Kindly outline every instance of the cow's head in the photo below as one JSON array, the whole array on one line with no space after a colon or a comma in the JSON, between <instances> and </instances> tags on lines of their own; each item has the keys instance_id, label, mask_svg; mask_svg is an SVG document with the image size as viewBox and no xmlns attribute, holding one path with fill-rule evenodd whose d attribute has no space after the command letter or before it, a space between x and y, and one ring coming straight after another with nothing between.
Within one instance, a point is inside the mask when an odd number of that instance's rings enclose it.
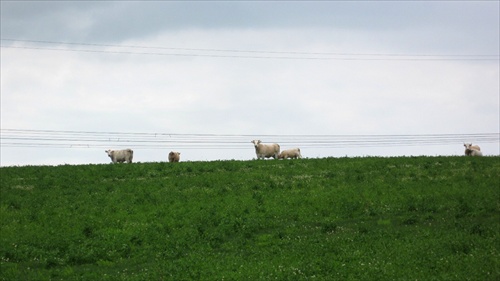
<instances>
[{"instance_id":1,"label":"cow's head","mask_svg":"<svg viewBox=\"0 0 500 281\"><path fill-rule=\"evenodd\" d=\"M112 157L114 151L113 151L110 149L109 149L105 151L109 157Z\"/></svg>"},{"instance_id":2,"label":"cow's head","mask_svg":"<svg viewBox=\"0 0 500 281\"><path fill-rule=\"evenodd\" d=\"M258 145L259 144L262 142L259 140L252 140L251 143L253 143L256 148Z\"/></svg>"}]
</instances>

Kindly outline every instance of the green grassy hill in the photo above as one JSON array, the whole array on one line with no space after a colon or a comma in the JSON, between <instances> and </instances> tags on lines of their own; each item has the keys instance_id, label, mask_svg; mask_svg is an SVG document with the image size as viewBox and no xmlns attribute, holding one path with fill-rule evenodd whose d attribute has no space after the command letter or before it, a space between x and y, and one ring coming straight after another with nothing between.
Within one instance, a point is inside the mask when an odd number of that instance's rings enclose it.
<instances>
[{"instance_id":1,"label":"green grassy hill","mask_svg":"<svg viewBox=\"0 0 500 281\"><path fill-rule=\"evenodd\" d=\"M402 157L398 158L335 158L294 160L189 162L181 163L145 163L106 165L1 167L0 228L0 280L311 280L500 280L500 157Z\"/></svg>"}]
</instances>

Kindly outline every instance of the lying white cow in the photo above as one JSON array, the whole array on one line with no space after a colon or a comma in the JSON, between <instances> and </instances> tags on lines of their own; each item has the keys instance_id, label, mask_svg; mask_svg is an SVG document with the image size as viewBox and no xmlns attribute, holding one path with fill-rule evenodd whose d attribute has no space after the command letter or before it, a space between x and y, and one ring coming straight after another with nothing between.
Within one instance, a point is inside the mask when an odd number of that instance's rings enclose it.
<instances>
[{"instance_id":1,"label":"lying white cow","mask_svg":"<svg viewBox=\"0 0 500 281\"><path fill-rule=\"evenodd\" d=\"M286 159L290 158L293 159L302 158L302 156L299 148L292 148L294 149L290 149L284 150L279 154L278 159Z\"/></svg>"},{"instance_id":2,"label":"lying white cow","mask_svg":"<svg viewBox=\"0 0 500 281\"><path fill-rule=\"evenodd\" d=\"M113 163L117 163L117 162L121 163L123 162L132 163L133 155L133 150L129 149L119 150L110 150L110 149L105 151L107 154L111 159Z\"/></svg>"},{"instance_id":3,"label":"lying white cow","mask_svg":"<svg viewBox=\"0 0 500 281\"><path fill-rule=\"evenodd\" d=\"M170 162L179 162L180 160L180 152L175 152L171 151L168 156L169 163Z\"/></svg>"},{"instance_id":4,"label":"lying white cow","mask_svg":"<svg viewBox=\"0 0 500 281\"><path fill-rule=\"evenodd\" d=\"M482 152L477 150L472 149L468 149L468 147L465 151L465 155L468 156L483 156Z\"/></svg>"},{"instance_id":5,"label":"lying white cow","mask_svg":"<svg viewBox=\"0 0 500 281\"><path fill-rule=\"evenodd\" d=\"M465 155L468 156L482 156L482 152L480 151L480 147L476 145L472 145L472 143L465 143L464 146L466 148L465 151Z\"/></svg>"},{"instance_id":6,"label":"lying white cow","mask_svg":"<svg viewBox=\"0 0 500 281\"><path fill-rule=\"evenodd\" d=\"M267 158L272 157L275 159L277 159L279 155L280 151L280 147L277 143L271 144L264 144L259 140L254 140L250 142L254 144L257 157L257 159L263 159Z\"/></svg>"},{"instance_id":7,"label":"lying white cow","mask_svg":"<svg viewBox=\"0 0 500 281\"><path fill-rule=\"evenodd\" d=\"M477 150L473 150L467 149L465 151L465 155L470 156L483 156L482 152Z\"/></svg>"}]
</instances>

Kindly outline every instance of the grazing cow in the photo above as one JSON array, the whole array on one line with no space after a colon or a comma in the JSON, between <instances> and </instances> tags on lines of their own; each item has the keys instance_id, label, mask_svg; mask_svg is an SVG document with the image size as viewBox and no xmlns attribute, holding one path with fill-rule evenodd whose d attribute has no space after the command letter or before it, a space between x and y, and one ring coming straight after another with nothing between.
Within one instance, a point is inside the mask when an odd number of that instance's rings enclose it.
<instances>
[{"instance_id":1,"label":"grazing cow","mask_svg":"<svg viewBox=\"0 0 500 281\"><path fill-rule=\"evenodd\" d=\"M279 155L280 151L280 147L277 143L271 144L264 144L259 140L254 140L250 142L254 144L257 157L257 159L263 159L267 158L272 157L275 159L277 159Z\"/></svg>"},{"instance_id":2,"label":"grazing cow","mask_svg":"<svg viewBox=\"0 0 500 281\"><path fill-rule=\"evenodd\" d=\"M125 162L130 163L132 163L133 155L133 150L129 149L119 150L112 150L110 149L105 151L112 161L112 163L117 163L117 162L121 163Z\"/></svg>"},{"instance_id":3,"label":"grazing cow","mask_svg":"<svg viewBox=\"0 0 500 281\"><path fill-rule=\"evenodd\" d=\"M286 159L290 158L293 159L302 158L302 156L299 148L295 148L291 149L284 150L278 155L278 159Z\"/></svg>"},{"instance_id":4,"label":"grazing cow","mask_svg":"<svg viewBox=\"0 0 500 281\"><path fill-rule=\"evenodd\" d=\"M169 163L170 162L179 162L180 160L180 152L175 152L171 151L168 156Z\"/></svg>"}]
</instances>

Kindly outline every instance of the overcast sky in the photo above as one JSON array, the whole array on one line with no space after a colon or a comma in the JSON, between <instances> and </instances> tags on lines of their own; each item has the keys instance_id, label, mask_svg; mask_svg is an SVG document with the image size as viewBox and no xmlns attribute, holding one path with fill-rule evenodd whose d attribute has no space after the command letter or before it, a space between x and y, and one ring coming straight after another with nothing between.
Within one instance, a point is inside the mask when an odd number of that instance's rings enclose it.
<instances>
[{"instance_id":1,"label":"overcast sky","mask_svg":"<svg viewBox=\"0 0 500 281\"><path fill-rule=\"evenodd\" d=\"M268 142L279 141L281 135L298 135L298 147L302 135L415 135L497 133L496 140L482 143L476 139L466 139L443 145L414 145L358 147L354 146L324 147L304 146L301 153L306 157L444 155L463 155L463 142L479 143L485 155L500 155L498 137L500 124L499 1L227 1L1 1L1 129L172 134L213 134L223 140L221 135L248 136L248 142L239 149L190 149L174 143L169 147L133 148L137 162L166 161L169 150L181 151L181 161L256 158L251 140L255 138ZM19 147L3 137L8 134L2 130L1 165L21 165L110 163L102 147L90 145L86 148ZM110 148L123 148L114 142Z\"/></svg>"}]
</instances>

